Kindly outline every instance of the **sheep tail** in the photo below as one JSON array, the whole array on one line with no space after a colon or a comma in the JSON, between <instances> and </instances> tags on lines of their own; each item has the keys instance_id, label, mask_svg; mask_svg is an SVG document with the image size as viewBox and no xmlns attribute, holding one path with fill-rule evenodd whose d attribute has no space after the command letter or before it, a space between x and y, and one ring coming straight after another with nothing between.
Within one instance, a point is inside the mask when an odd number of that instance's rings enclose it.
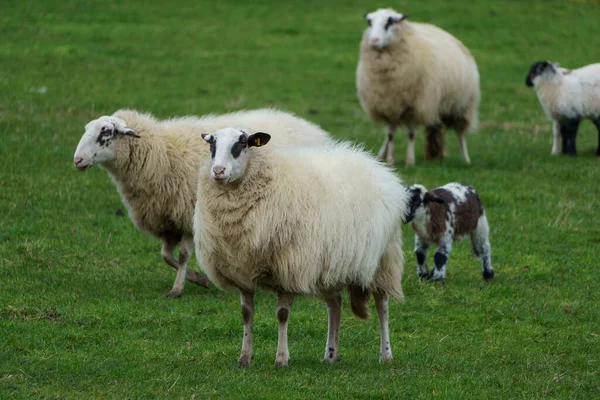
<instances>
[{"instance_id":1,"label":"sheep tail","mask_svg":"<svg viewBox=\"0 0 600 400\"><path fill-rule=\"evenodd\" d=\"M355 316L361 319L368 319L370 315L369 305L370 293L369 291L358 286L349 286L348 289L350 300L351 309Z\"/></svg>"}]
</instances>

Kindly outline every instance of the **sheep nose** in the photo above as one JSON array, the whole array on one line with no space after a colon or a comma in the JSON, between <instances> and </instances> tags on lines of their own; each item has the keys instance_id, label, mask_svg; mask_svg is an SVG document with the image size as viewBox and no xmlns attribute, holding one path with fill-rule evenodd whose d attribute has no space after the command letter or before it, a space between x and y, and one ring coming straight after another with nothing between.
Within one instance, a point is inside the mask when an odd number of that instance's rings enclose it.
<instances>
[{"instance_id":1,"label":"sheep nose","mask_svg":"<svg viewBox=\"0 0 600 400\"><path fill-rule=\"evenodd\" d=\"M77 157L75 158L74 159L74 163L76 167L83 161L83 158L81 157Z\"/></svg>"},{"instance_id":2,"label":"sheep nose","mask_svg":"<svg viewBox=\"0 0 600 400\"><path fill-rule=\"evenodd\" d=\"M378 37L375 37L370 39L372 45L373 44L378 44L380 40Z\"/></svg>"},{"instance_id":3,"label":"sheep nose","mask_svg":"<svg viewBox=\"0 0 600 400\"><path fill-rule=\"evenodd\" d=\"M226 168L221 166L214 166L213 169L213 173L216 178L222 177L224 175Z\"/></svg>"}]
</instances>

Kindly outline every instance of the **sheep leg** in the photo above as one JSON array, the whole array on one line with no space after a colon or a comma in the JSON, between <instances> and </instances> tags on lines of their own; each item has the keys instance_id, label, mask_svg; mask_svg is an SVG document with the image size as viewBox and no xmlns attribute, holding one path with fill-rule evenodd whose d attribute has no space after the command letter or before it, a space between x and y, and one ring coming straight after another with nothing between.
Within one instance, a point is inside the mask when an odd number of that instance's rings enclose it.
<instances>
[{"instance_id":1,"label":"sheep leg","mask_svg":"<svg viewBox=\"0 0 600 400\"><path fill-rule=\"evenodd\" d=\"M597 156L600 156L600 119L595 119L593 121L598 131L598 145L596 153Z\"/></svg>"},{"instance_id":2,"label":"sheep leg","mask_svg":"<svg viewBox=\"0 0 600 400\"><path fill-rule=\"evenodd\" d=\"M427 265L427 256L428 244L421 242L418 236L415 234L415 247L414 252L416 256L418 266L417 271L419 278L429 279L430 275Z\"/></svg>"},{"instance_id":3,"label":"sheep leg","mask_svg":"<svg viewBox=\"0 0 600 400\"><path fill-rule=\"evenodd\" d=\"M342 296L338 293L337 295L323 298L328 308L328 336L323 363L334 363L340 360L339 351L339 331L341 319L342 305Z\"/></svg>"},{"instance_id":4,"label":"sheep leg","mask_svg":"<svg viewBox=\"0 0 600 400\"><path fill-rule=\"evenodd\" d=\"M380 293L374 292L373 296L375 300L376 309L378 314L380 325L380 335L381 339L380 344L380 362L390 362L392 359L392 354L389 335L389 320L388 299L388 295L384 293Z\"/></svg>"},{"instance_id":5,"label":"sheep leg","mask_svg":"<svg viewBox=\"0 0 600 400\"><path fill-rule=\"evenodd\" d=\"M425 156L426 160L430 160L438 158L443 158L445 151L444 147L443 128L444 127L440 124L425 126L425 131L426 147Z\"/></svg>"},{"instance_id":6,"label":"sheep leg","mask_svg":"<svg viewBox=\"0 0 600 400\"><path fill-rule=\"evenodd\" d=\"M185 265L182 269L181 263L175 259L174 252L178 242L171 240L163 240L163 245L161 251L162 256L164 261L169 265L177 269L177 275L175 281L171 290L167 294L168 297L180 297L183 293L183 287L184 285L180 276L184 276L187 269Z\"/></svg>"},{"instance_id":7,"label":"sheep leg","mask_svg":"<svg viewBox=\"0 0 600 400\"><path fill-rule=\"evenodd\" d=\"M559 123L555 120L553 120L552 125L553 141L551 154L553 155L557 155L561 153L560 146L560 127ZM563 143L563 152L565 148Z\"/></svg>"},{"instance_id":8,"label":"sheep leg","mask_svg":"<svg viewBox=\"0 0 600 400\"><path fill-rule=\"evenodd\" d=\"M287 330L289 316L294 298L295 295L291 293L281 292L278 294L277 305L277 311L276 311L279 327L277 352L275 364L277 366L287 366L290 358L289 354Z\"/></svg>"},{"instance_id":9,"label":"sheep leg","mask_svg":"<svg viewBox=\"0 0 600 400\"><path fill-rule=\"evenodd\" d=\"M409 166L413 166L415 163L415 152L414 145L415 131L414 127L410 126L408 132L408 141L407 150L406 161L405 165L408 167Z\"/></svg>"},{"instance_id":10,"label":"sheep leg","mask_svg":"<svg viewBox=\"0 0 600 400\"><path fill-rule=\"evenodd\" d=\"M241 352L238 362L238 367L249 367L253 354L252 343L252 328L254 313L254 292L240 292L241 305L244 328L244 333Z\"/></svg>"},{"instance_id":11,"label":"sheep leg","mask_svg":"<svg viewBox=\"0 0 600 400\"><path fill-rule=\"evenodd\" d=\"M179 245L179 265L185 270L185 275L181 270L182 268L178 269L178 274L176 281L179 279L181 280L181 286L183 291L183 287L185 278L189 281L207 288L210 286L210 280L206 276L194 271L187 268L190 258L194 250L194 246L193 237L184 237Z\"/></svg>"},{"instance_id":12,"label":"sheep leg","mask_svg":"<svg viewBox=\"0 0 600 400\"><path fill-rule=\"evenodd\" d=\"M431 280L438 281L445 280L446 270L449 254L451 253L452 245L452 238L447 236L440 241L439 246L436 251L434 257L434 261L435 267L431 274Z\"/></svg>"},{"instance_id":13,"label":"sheep leg","mask_svg":"<svg viewBox=\"0 0 600 400\"><path fill-rule=\"evenodd\" d=\"M388 133L386 138L378 154L378 159L383 162L386 162L389 167L393 168L395 164L394 159L394 134L396 129L396 125L390 124L388 126Z\"/></svg>"},{"instance_id":14,"label":"sheep leg","mask_svg":"<svg viewBox=\"0 0 600 400\"><path fill-rule=\"evenodd\" d=\"M479 219L475 230L471 234L471 241L474 254L482 261L482 275L484 280L489 280L494 278L494 271L491 262L491 248L489 240L489 226L485 213Z\"/></svg>"},{"instance_id":15,"label":"sheep leg","mask_svg":"<svg viewBox=\"0 0 600 400\"><path fill-rule=\"evenodd\" d=\"M465 131L460 131L462 132L457 132L458 135L461 152L463 158L466 163L469 164L471 163L467 147L467 143L466 139L467 135Z\"/></svg>"},{"instance_id":16,"label":"sheep leg","mask_svg":"<svg viewBox=\"0 0 600 400\"><path fill-rule=\"evenodd\" d=\"M576 118L560 121L560 129L563 141L563 152L571 156L576 156L576 137L578 128L580 121L578 118Z\"/></svg>"}]
</instances>

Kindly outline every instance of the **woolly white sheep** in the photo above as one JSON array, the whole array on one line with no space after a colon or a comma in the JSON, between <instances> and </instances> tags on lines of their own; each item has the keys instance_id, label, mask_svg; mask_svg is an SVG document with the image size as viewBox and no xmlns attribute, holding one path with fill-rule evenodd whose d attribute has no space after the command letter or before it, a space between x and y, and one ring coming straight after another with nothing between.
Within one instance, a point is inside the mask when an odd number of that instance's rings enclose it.
<instances>
[{"instance_id":1,"label":"woolly white sheep","mask_svg":"<svg viewBox=\"0 0 600 400\"><path fill-rule=\"evenodd\" d=\"M470 164L466 140L467 131L476 129L478 122L478 106L480 98L479 74L475 60L467 48L456 38L438 27L428 24L407 21L407 16L390 9L379 9L364 16L370 26L363 33L356 76L357 90L361 105L372 120L387 124L388 134L379 153L379 158L386 161L390 167L394 165L393 143L395 130L399 126L407 126L409 140L407 150L406 165L413 165L415 161L414 148L415 127L424 124L426 135L426 160L445 156L443 127L453 128L457 132L463 158Z\"/></svg>"},{"instance_id":2,"label":"woolly white sheep","mask_svg":"<svg viewBox=\"0 0 600 400\"><path fill-rule=\"evenodd\" d=\"M406 209L407 193L400 180L387 168L365 152L342 143L325 146L263 147L270 140L267 133L248 134L230 127L204 136L211 148L212 158L205 160L200 169L194 225L194 238L198 260L213 283L222 289L236 289L240 292L244 327L244 333L239 366L249 366L252 356L252 328L254 312L254 290L260 287L278 292L277 309L279 332L276 365L288 365L287 324L294 295L308 294L320 297L327 304L329 317L328 338L323 362L339 361L338 346L341 314L342 290L348 287L352 311L360 318L368 318L368 299L373 293L381 329L380 361L389 361L392 357L388 327L388 297L402 298L401 278L403 266L400 229Z\"/></svg>"},{"instance_id":3,"label":"woolly white sheep","mask_svg":"<svg viewBox=\"0 0 600 400\"><path fill-rule=\"evenodd\" d=\"M193 282L207 287L210 283L206 277L187 269L188 261L193 251L193 213L195 204L198 168L202 158L208 156L208 147L200 135L228 126L243 126L250 130L269 130L274 133L274 142L284 143L324 143L329 141L329 135L317 126L291 114L271 109L262 109L221 115L208 115L201 118L189 117L158 121L150 115L128 110L119 110L111 116L104 116L87 124L74 156L75 166L80 170L85 170L96 163L104 168L111 177L129 211L130 220L141 230L151 234L163 242L161 255L167 264L177 269L177 275L173 287L167 296L176 297L183 293L185 278ZM173 253L178 245L179 251L178 260Z\"/></svg>"},{"instance_id":4,"label":"woolly white sheep","mask_svg":"<svg viewBox=\"0 0 600 400\"><path fill-rule=\"evenodd\" d=\"M415 253L418 265L418 276L426 279L445 280L447 262L451 251L453 242L462 239L469 234L471 240L473 253L482 260L482 272L484 280L493 279L494 273L491 263L491 250L489 240L489 227L484 208L479 196L475 190L470 186L457 183L451 183L428 192L423 185L412 185L407 189L409 197L409 209L405 219L406 223L412 222L412 227L415 232ZM430 273L427 266L427 249L432 244L437 244L434 260L435 267Z\"/></svg>"},{"instance_id":5,"label":"woolly white sheep","mask_svg":"<svg viewBox=\"0 0 600 400\"><path fill-rule=\"evenodd\" d=\"M579 124L584 119L592 119L599 133L599 142L596 154L600 156L600 63L588 65L579 69L569 70L547 61L541 61L533 64L526 79L526 85L535 88L539 100L547 115L552 121L553 140L552 151L553 156L560 153L559 136L562 136L562 154L576 155L576 147L575 140Z\"/></svg>"}]
</instances>

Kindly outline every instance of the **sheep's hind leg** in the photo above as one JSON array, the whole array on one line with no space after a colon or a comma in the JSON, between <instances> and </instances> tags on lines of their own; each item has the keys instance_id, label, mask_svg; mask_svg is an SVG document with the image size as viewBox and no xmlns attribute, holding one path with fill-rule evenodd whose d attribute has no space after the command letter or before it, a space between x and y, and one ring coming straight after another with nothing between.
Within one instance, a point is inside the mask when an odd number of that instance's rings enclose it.
<instances>
[{"instance_id":1,"label":"sheep's hind leg","mask_svg":"<svg viewBox=\"0 0 600 400\"><path fill-rule=\"evenodd\" d=\"M242 347L240 356L238 360L238 367L246 367L250 366L251 360L253 355L252 340L252 329L254 313L254 292L240 292L240 296L244 329L244 333Z\"/></svg>"},{"instance_id":2,"label":"sheep's hind leg","mask_svg":"<svg viewBox=\"0 0 600 400\"><path fill-rule=\"evenodd\" d=\"M425 159L428 160L443 158L445 154L444 141L444 135L443 126L440 124L425 126Z\"/></svg>"},{"instance_id":3,"label":"sheep's hind leg","mask_svg":"<svg viewBox=\"0 0 600 400\"><path fill-rule=\"evenodd\" d=\"M408 167L409 166L413 166L415 163L415 149L414 144L415 132L415 128L411 126L408 129L408 137L407 152L405 165Z\"/></svg>"},{"instance_id":4,"label":"sheep's hind leg","mask_svg":"<svg viewBox=\"0 0 600 400\"><path fill-rule=\"evenodd\" d=\"M462 156L464 160L467 164L471 164L470 158L468 153L466 137L467 137L467 133L464 131L460 131L462 132L457 132L458 137Z\"/></svg>"},{"instance_id":5,"label":"sheep's hind leg","mask_svg":"<svg viewBox=\"0 0 600 400\"><path fill-rule=\"evenodd\" d=\"M394 134L396 129L396 125L390 124L388 126L388 132L383 144L378 154L378 159L383 162L386 162L388 166L392 168L395 166L394 155Z\"/></svg>"},{"instance_id":6,"label":"sheep's hind leg","mask_svg":"<svg viewBox=\"0 0 600 400\"><path fill-rule=\"evenodd\" d=\"M183 282L181 282L182 269L181 265L179 261L175 259L174 252L177 245L176 241L164 239L161 252L164 262L177 269L177 275L175 281L171 290L167 294L168 297L180 297L183 293ZM183 271L185 274L185 268Z\"/></svg>"},{"instance_id":7,"label":"sheep's hind leg","mask_svg":"<svg viewBox=\"0 0 600 400\"><path fill-rule=\"evenodd\" d=\"M275 365L280 366L287 366L290 358L289 354L287 330L289 317L293 301L295 295L291 293L281 292L278 294L277 305L277 310L276 312L279 326L278 333L278 344Z\"/></svg>"},{"instance_id":8,"label":"sheep's hind leg","mask_svg":"<svg viewBox=\"0 0 600 400\"><path fill-rule=\"evenodd\" d=\"M494 271L491 262L491 248L489 240L489 226L485 213L479 219L476 229L471 234L471 241L474 254L481 259L482 265L482 275L484 280L489 280L494 278Z\"/></svg>"},{"instance_id":9,"label":"sheep's hind leg","mask_svg":"<svg viewBox=\"0 0 600 400\"><path fill-rule=\"evenodd\" d=\"M340 360L339 351L339 331L341 319L342 305L342 297L339 293L332 296L323 298L323 299L327 306L328 310L328 336L323 363L334 363Z\"/></svg>"},{"instance_id":10,"label":"sheep's hind leg","mask_svg":"<svg viewBox=\"0 0 600 400\"><path fill-rule=\"evenodd\" d=\"M434 256L434 261L435 267L431 273L431 279L435 281L441 281L445 280L448 258L451 252L452 246L452 237L447 237L441 240L439 246L437 249Z\"/></svg>"},{"instance_id":11,"label":"sheep's hind leg","mask_svg":"<svg viewBox=\"0 0 600 400\"><path fill-rule=\"evenodd\" d=\"M389 335L389 321L388 298L388 294L375 292L373 293L380 324L380 362L390 362L392 359L392 353Z\"/></svg>"},{"instance_id":12,"label":"sheep's hind leg","mask_svg":"<svg viewBox=\"0 0 600 400\"><path fill-rule=\"evenodd\" d=\"M429 279L430 277L429 271L427 265L427 256L428 244L422 243L417 235L415 235L415 247L414 252L416 256L418 266L417 271L419 278Z\"/></svg>"},{"instance_id":13,"label":"sheep's hind leg","mask_svg":"<svg viewBox=\"0 0 600 400\"><path fill-rule=\"evenodd\" d=\"M598 146L596 151L596 155L599 156L600 156L600 118L593 120L593 121L598 131Z\"/></svg>"},{"instance_id":14,"label":"sheep's hind leg","mask_svg":"<svg viewBox=\"0 0 600 400\"><path fill-rule=\"evenodd\" d=\"M179 265L184 268L185 274L181 271L181 276L179 276L181 270L178 270L178 278L175 279L181 279L182 285L183 287L184 275L187 279L187 280L194 283L207 288L210 286L210 280L206 276L194 271L187 268L190 258L193 253L194 249L193 237L184 237L179 245Z\"/></svg>"}]
</instances>

